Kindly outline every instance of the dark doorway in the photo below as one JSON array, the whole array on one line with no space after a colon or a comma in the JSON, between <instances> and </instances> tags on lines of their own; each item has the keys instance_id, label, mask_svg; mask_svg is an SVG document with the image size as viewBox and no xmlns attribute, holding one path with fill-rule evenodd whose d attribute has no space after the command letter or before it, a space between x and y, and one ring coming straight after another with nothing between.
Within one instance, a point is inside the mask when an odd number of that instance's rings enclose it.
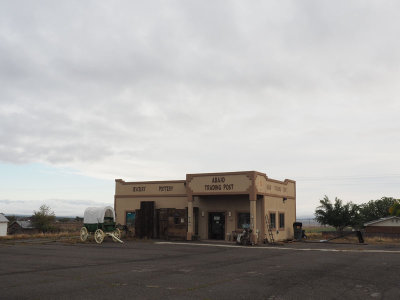
<instances>
[{"instance_id":1,"label":"dark doorway","mask_svg":"<svg viewBox=\"0 0 400 300\"><path fill-rule=\"evenodd\" d=\"M209 214L209 239L224 240L225 238L225 213L221 212L212 212L210 213Z\"/></svg>"},{"instance_id":2,"label":"dark doorway","mask_svg":"<svg viewBox=\"0 0 400 300\"><path fill-rule=\"evenodd\" d=\"M135 223L135 235L140 238L144 238L145 237L149 238L153 238L154 224L155 206L154 201L141 201L140 206L140 210L136 210Z\"/></svg>"}]
</instances>

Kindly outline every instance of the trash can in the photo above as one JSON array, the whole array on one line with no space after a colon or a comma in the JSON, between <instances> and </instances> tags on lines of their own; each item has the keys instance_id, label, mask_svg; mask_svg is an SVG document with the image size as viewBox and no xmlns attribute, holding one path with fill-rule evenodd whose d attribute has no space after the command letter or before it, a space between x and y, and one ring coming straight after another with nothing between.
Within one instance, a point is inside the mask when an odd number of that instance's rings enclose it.
<instances>
[{"instance_id":1,"label":"trash can","mask_svg":"<svg viewBox=\"0 0 400 300\"><path fill-rule=\"evenodd\" d=\"M294 235L294 239L297 240L301 240L302 238L302 223L300 222L295 222L293 223Z\"/></svg>"}]
</instances>

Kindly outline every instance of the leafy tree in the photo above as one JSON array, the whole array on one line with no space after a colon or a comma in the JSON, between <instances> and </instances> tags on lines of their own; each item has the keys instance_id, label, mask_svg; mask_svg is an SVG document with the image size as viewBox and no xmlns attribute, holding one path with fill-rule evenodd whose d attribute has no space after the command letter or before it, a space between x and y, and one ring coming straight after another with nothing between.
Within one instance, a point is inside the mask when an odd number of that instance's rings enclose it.
<instances>
[{"instance_id":1,"label":"leafy tree","mask_svg":"<svg viewBox=\"0 0 400 300\"><path fill-rule=\"evenodd\" d=\"M33 226L43 232L47 232L47 231L51 230L52 226L51 227L52 224L55 220L55 215L53 211L51 211L50 207L44 204L42 205L41 205L38 211L34 211L34 213L31 218L31 219Z\"/></svg>"},{"instance_id":2,"label":"leafy tree","mask_svg":"<svg viewBox=\"0 0 400 300\"><path fill-rule=\"evenodd\" d=\"M392 206L399 201L391 197L382 197L381 199L375 200L371 200L368 202L364 204L360 205L360 211L359 222L363 224L364 223L382 218L389 216L391 214L389 211Z\"/></svg>"},{"instance_id":3,"label":"leafy tree","mask_svg":"<svg viewBox=\"0 0 400 300\"><path fill-rule=\"evenodd\" d=\"M336 197L334 203L331 202L327 195L320 201L320 206L318 206L315 212L315 216L317 221L321 224L325 225L329 225L335 227L337 231L343 231L344 228L348 226L355 226L359 223L358 219L359 215L359 209L358 205L349 202L345 204L341 200Z\"/></svg>"},{"instance_id":4,"label":"leafy tree","mask_svg":"<svg viewBox=\"0 0 400 300\"><path fill-rule=\"evenodd\" d=\"M391 206L389 210L390 214L390 215L395 216L400 216L400 200L396 200L396 202Z\"/></svg>"}]
</instances>

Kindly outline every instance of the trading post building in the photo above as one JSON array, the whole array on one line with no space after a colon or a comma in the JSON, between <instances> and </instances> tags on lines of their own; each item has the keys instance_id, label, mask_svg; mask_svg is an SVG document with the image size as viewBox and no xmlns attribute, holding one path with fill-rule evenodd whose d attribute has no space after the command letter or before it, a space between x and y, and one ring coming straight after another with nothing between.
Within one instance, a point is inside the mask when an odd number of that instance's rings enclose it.
<instances>
[{"instance_id":1,"label":"trading post building","mask_svg":"<svg viewBox=\"0 0 400 300\"><path fill-rule=\"evenodd\" d=\"M293 223L296 219L296 182L288 179L281 181L268 178L266 174L253 171L239 172L187 174L185 180L161 181L126 182L121 179L116 179L116 186L114 204L117 222L124 225L139 237L170 239L209 239L233 241L237 233L241 232L245 227L252 229L252 243L259 243L270 240L269 236L271 232L275 241L293 239Z\"/></svg>"}]
</instances>

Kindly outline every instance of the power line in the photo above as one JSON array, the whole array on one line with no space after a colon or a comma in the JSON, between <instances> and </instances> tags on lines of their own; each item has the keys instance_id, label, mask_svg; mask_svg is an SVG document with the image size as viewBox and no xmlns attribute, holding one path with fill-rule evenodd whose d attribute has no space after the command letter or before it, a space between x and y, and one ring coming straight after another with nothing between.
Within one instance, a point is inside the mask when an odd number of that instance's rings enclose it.
<instances>
[{"instance_id":1,"label":"power line","mask_svg":"<svg viewBox=\"0 0 400 300\"><path fill-rule=\"evenodd\" d=\"M361 175L339 176L313 176L308 177L304 176L296 177L296 181L331 181L352 180L380 180L385 179L383 180L392 179L400 179L400 174L389 174L385 175Z\"/></svg>"}]
</instances>

